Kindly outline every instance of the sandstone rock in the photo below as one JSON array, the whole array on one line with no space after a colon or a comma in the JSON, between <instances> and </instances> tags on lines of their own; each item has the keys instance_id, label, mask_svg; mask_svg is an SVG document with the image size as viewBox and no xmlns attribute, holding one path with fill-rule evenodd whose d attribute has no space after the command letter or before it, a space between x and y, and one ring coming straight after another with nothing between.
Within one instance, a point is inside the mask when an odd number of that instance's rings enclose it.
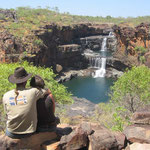
<instances>
[{"instance_id":1,"label":"sandstone rock","mask_svg":"<svg viewBox=\"0 0 150 150\"><path fill-rule=\"evenodd\" d=\"M150 143L150 126L148 125L141 125L136 124L128 126L127 126L123 132L127 138L128 141L132 143L136 142L141 143Z\"/></svg>"},{"instance_id":2,"label":"sandstone rock","mask_svg":"<svg viewBox=\"0 0 150 150\"><path fill-rule=\"evenodd\" d=\"M150 150L150 144L142 144L138 143L134 143L130 145L124 150Z\"/></svg>"},{"instance_id":3,"label":"sandstone rock","mask_svg":"<svg viewBox=\"0 0 150 150\"><path fill-rule=\"evenodd\" d=\"M21 55L24 51L23 46L21 44L21 40L19 40L16 38L11 34L7 31L4 31L0 32L0 62L9 62L7 63L15 62L19 61Z\"/></svg>"},{"instance_id":4,"label":"sandstone rock","mask_svg":"<svg viewBox=\"0 0 150 150\"><path fill-rule=\"evenodd\" d=\"M90 145L89 147L91 147L88 149L93 150L110 150L108 149L113 150L118 150L118 146L117 141L114 135L107 129L103 127L99 128L98 130L94 130L96 131L91 135L87 136L89 137Z\"/></svg>"},{"instance_id":5,"label":"sandstone rock","mask_svg":"<svg viewBox=\"0 0 150 150\"><path fill-rule=\"evenodd\" d=\"M135 112L132 117L131 122L135 124L148 124L149 126L150 122L150 112Z\"/></svg>"},{"instance_id":6,"label":"sandstone rock","mask_svg":"<svg viewBox=\"0 0 150 150\"><path fill-rule=\"evenodd\" d=\"M119 56L118 54L119 52L122 56L122 58L121 57L117 59L123 60L121 61L125 63L126 63L125 61L131 62L130 66L135 65L140 65L137 63L140 63L138 59L139 54L135 51L135 47L145 47L147 50L149 47L149 43L150 39L149 36L149 32L150 24L145 23L141 23L141 24L134 28L131 27L126 24L127 25L122 25L116 26L118 25L113 26L113 29L115 34L118 41L117 49L117 53L114 53L113 57L117 57ZM146 60L145 65L146 63L149 67L149 59L148 61L146 57ZM132 60L133 58L131 57L129 59L129 55L130 56L134 56L134 61ZM123 58L125 55L126 57L127 58Z\"/></svg>"},{"instance_id":7,"label":"sandstone rock","mask_svg":"<svg viewBox=\"0 0 150 150\"><path fill-rule=\"evenodd\" d=\"M146 105L146 106L140 108L132 115L131 122L135 124L148 124L149 126L150 122L150 105Z\"/></svg>"},{"instance_id":8,"label":"sandstone rock","mask_svg":"<svg viewBox=\"0 0 150 150\"><path fill-rule=\"evenodd\" d=\"M0 20L3 20L8 21L8 17L9 19L9 20L13 21L17 21L17 18L16 11L6 10L1 9L0 11L1 17L0 15ZM7 19L6 20L6 18L7 18Z\"/></svg>"},{"instance_id":9,"label":"sandstone rock","mask_svg":"<svg viewBox=\"0 0 150 150\"><path fill-rule=\"evenodd\" d=\"M42 133L37 133L32 135L32 136L20 139L13 139L3 135L0 138L0 146L5 149L1 149L3 150L8 149L14 150L27 149L39 150L41 146L45 141L49 141L57 138L57 136L55 132L40 132Z\"/></svg>"},{"instance_id":10,"label":"sandstone rock","mask_svg":"<svg viewBox=\"0 0 150 150\"><path fill-rule=\"evenodd\" d=\"M62 71L63 69L63 67L61 65L57 64L56 65L56 70L58 73Z\"/></svg>"},{"instance_id":11,"label":"sandstone rock","mask_svg":"<svg viewBox=\"0 0 150 150\"><path fill-rule=\"evenodd\" d=\"M87 145L88 147L88 135L92 133L92 131L90 123L84 123L80 125L76 128L75 129L72 133L66 136L63 136L60 141L60 145L63 150L75 150L86 147Z\"/></svg>"},{"instance_id":12,"label":"sandstone rock","mask_svg":"<svg viewBox=\"0 0 150 150\"><path fill-rule=\"evenodd\" d=\"M43 144L42 146L42 150L61 150L59 146L59 142L55 142L51 144Z\"/></svg>"},{"instance_id":13,"label":"sandstone rock","mask_svg":"<svg viewBox=\"0 0 150 150\"><path fill-rule=\"evenodd\" d=\"M118 150L121 150L127 146L127 140L125 136L122 132L115 132L113 133L117 141L118 145Z\"/></svg>"}]
</instances>

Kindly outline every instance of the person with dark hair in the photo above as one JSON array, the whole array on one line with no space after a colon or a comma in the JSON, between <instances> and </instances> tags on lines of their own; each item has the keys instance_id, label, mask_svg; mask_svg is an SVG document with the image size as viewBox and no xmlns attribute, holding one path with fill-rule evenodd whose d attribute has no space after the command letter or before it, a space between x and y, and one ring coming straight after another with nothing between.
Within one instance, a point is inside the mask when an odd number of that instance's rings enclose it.
<instances>
[{"instance_id":1,"label":"person with dark hair","mask_svg":"<svg viewBox=\"0 0 150 150\"><path fill-rule=\"evenodd\" d=\"M59 118L54 116L55 110L55 101L52 94L50 93L51 94L47 94L43 97L45 98L40 98L37 102L37 121L38 119L37 127L37 131L50 131L55 129L57 124L59 123ZM35 76L31 78L30 85L32 87L39 89L43 89L45 85L44 81L40 76L36 75Z\"/></svg>"},{"instance_id":2,"label":"person with dark hair","mask_svg":"<svg viewBox=\"0 0 150 150\"><path fill-rule=\"evenodd\" d=\"M26 88L26 84L28 79L32 76L32 74L28 74L24 68L23 67L19 67L15 69L14 74L10 75L8 78L9 82L16 84L16 88L4 94L3 99L4 110L5 110L7 117L6 131L6 135L12 138L23 138L31 135L36 132L37 126L37 114L36 103L38 99L43 97L48 93L50 93L50 91L44 89L32 88Z\"/></svg>"}]
</instances>

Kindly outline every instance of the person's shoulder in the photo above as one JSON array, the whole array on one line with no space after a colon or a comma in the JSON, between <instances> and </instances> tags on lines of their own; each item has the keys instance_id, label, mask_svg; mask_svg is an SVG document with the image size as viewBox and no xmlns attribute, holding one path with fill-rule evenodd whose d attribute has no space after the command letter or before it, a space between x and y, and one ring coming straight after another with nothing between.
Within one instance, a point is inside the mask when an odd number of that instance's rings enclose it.
<instances>
[{"instance_id":1,"label":"person's shoulder","mask_svg":"<svg viewBox=\"0 0 150 150\"><path fill-rule=\"evenodd\" d=\"M30 87L32 88L27 88L26 91L31 92L35 92L36 93L40 91L42 92L46 92L46 90L45 89Z\"/></svg>"},{"instance_id":2,"label":"person's shoulder","mask_svg":"<svg viewBox=\"0 0 150 150\"><path fill-rule=\"evenodd\" d=\"M14 93L14 89L12 90L11 90L7 92L3 95L3 98L11 95Z\"/></svg>"},{"instance_id":3,"label":"person's shoulder","mask_svg":"<svg viewBox=\"0 0 150 150\"><path fill-rule=\"evenodd\" d=\"M13 90L7 91L4 95L10 94L14 92L14 88Z\"/></svg>"},{"instance_id":4,"label":"person's shoulder","mask_svg":"<svg viewBox=\"0 0 150 150\"><path fill-rule=\"evenodd\" d=\"M24 89L27 91L37 91L39 89L32 87Z\"/></svg>"}]
</instances>

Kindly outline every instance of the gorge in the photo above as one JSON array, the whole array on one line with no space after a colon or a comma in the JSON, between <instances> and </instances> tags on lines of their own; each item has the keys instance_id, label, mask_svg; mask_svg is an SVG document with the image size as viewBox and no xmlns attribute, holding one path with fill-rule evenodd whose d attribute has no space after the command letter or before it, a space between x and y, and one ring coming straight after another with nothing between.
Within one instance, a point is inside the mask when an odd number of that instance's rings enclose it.
<instances>
[{"instance_id":1,"label":"gorge","mask_svg":"<svg viewBox=\"0 0 150 150\"><path fill-rule=\"evenodd\" d=\"M75 79L70 80L72 81L68 81L62 84L69 88L67 89L74 94L73 95L78 97L81 98L85 98L88 100L89 100L94 103L107 102L109 98L108 93L109 95L110 90L110 86L113 85L113 81L115 81L111 78L105 78L106 70L106 60L108 56L108 52L110 56L109 56L110 58L112 54L111 50L107 49L107 39L110 38L114 38L110 40L115 40L115 38L114 36L110 36L111 31L108 36L99 36L99 38L97 40L99 39L99 49L95 51L94 51L91 49L87 49L84 51L84 55L88 61L90 70L91 69L94 69L89 77L78 77ZM86 37L85 47L89 46L87 45L92 45L91 41L90 41L92 37ZM93 43L93 47L97 47L94 45Z\"/></svg>"},{"instance_id":2,"label":"gorge","mask_svg":"<svg viewBox=\"0 0 150 150\"><path fill-rule=\"evenodd\" d=\"M138 54L133 49L137 44L138 46L143 45L143 38L145 42L145 46L149 47L149 37L148 30L149 26L145 24L141 24L135 28L127 27L112 26L108 24L80 24L72 26L63 26L61 27L55 24L52 24L43 26L40 30L33 30L34 35L43 41L43 45L37 45L30 48L32 50L29 50L29 43L26 44L24 40L19 38L15 37L5 30L1 32L0 37L1 48L0 49L0 58L1 62L16 62L22 59L32 63L38 66L53 67L54 72L58 74L58 81L63 82L74 77L79 75L78 71L85 70L90 67L91 68L84 72L81 76L85 76L89 75L94 74L95 77L102 76L106 75L106 77L114 77L116 78L122 74L120 71L123 71L127 68L129 68L133 65L138 65ZM149 53L144 53L145 60L145 64L149 66ZM65 72L71 72L71 70L78 72L71 74L69 76L65 76ZM104 51L106 46L108 51ZM105 65L107 67L105 75ZM27 38L31 40L32 36ZM131 41L126 40L131 38ZM104 64L102 66L101 60ZM144 35L141 33L145 33ZM97 70L95 69L100 68ZM107 62L106 58L107 56Z\"/></svg>"},{"instance_id":3,"label":"gorge","mask_svg":"<svg viewBox=\"0 0 150 150\"><path fill-rule=\"evenodd\" d=\"M69 25L60 24L62 21L66 22L67 20L64 13L63 16L57 24L46 21L41 25L39 20L40 27L35 26L36 22L32 19L28 20L31 16L25 20L23 16L19 18L15 12L0 10L7 17L0 16L0 53L1 73L7 76L1 76L2 80L1 89L4 87L8 88L12 88L8 82L7 84L7 78L13 68L10 63L17 62L21 63L27 61L33 65L26 65L32 73L39 74L45 79L46 83L60 83L67 84L70 82L71 84L67 86L75 89L75 95L79 97L72 97L74 103L69 105L64 91L62 89L62 84L57 85L55 84L49 84L49 88L53 89L55 96L61 101L57 101L56 106L56 115L61 118L61 123L68 123L67 126L72 127L74 131L70 134L65 136L57 143L59 148L61 144L62 149L70 149L74 146L74 149L89 149L96 150L100 149L133 150L131 147L136 144L141 143L140 146L150 146L150 133L149 129L150 121L150 106L146 104L146 107L141 107L143 101L139 104L137 95L141 92L142 97L149 96L149 80L150 74L141 68L140 73L131 72L132 77L129 82L128 77L126 81L129 84L121 83L125 88L133 91L133 97L127 93L125 98L123 94L123 99L116 98L117 102L112 105L108 105L105 102L109 100L107 93L109 92L109 87L113 84L114 80L130 71L125 71L133 66L140 66L145 65L150 67L150 24L146 23L142 23L137 26L133 26L123 21L116 25L109 22L107 24L97 23L81 23ZM4 144L6 148L17 146L18 144L3 135L0 138L0 148ZM2 109L0 111L0 130L5 128L5 120ZM35 143L38 145L42 143L41 135L37 136L35 134ZM133 114L133 119L128 119L132 116L128 111L133 110L136 106L141 108ZM28 142L32 147L34 147L32 140L28 139L27 142L22 139L25 150ZM121 86L117 84L115 88L119 91ZM38 19L41 17L36 9L36 14ZM57 76L52 73L49 68L53 69ZM8 69L2 66L7 64L9 65ZM58 13L54 13L55 17L58 17ZM120 132L112 132L112 130L117 130ZM28 25L31 30L26 30ZM149 102L149 97L144 99ZM26 27L24 32L20 30ZM130 84L132 81L138 84ZM23 33L23 35L17 34L19 32ZM2 107L2 101L0 101L0 106ZM1 96L4 92L6 91L1 91ZM80 123L85 121L86 123L80 124ZM17 28L19 23L21 26ZM128 126L128 123L133 124ZM75 18L75 17L74 15L72 22ZM41 66L39 68L34 66ZM148 91L147 94L143 92ZM51 12L47 12L50 14L51 17ZM128 106L127 110L124 109ZM142 143L148 143L146 145ZM25 8L24 10L29 10Z\"/></svg>"}]
</instances>

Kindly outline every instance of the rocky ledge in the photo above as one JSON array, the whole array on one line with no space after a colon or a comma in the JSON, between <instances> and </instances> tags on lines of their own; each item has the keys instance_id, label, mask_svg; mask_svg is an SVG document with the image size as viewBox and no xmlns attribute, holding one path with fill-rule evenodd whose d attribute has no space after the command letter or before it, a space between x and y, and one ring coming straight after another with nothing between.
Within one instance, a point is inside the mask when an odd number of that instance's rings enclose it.
<instances>
[{"instance_id":1,"label":"rocky ledge","mask_svg":"<svg viewBox=\"0 0 150 150\"><path fill-rule=\"evenodd\" d=\"M12 139L3 135L0 136L0 148L3 150L10 149L15 150L19 150L19 148L23 149L42 150L150 150L150 106L147 106L143 108L134 113L131 120L132 120L132 125L130 125L125 128L123 132L113 132L100 124L82 121L77 125L73 126L69 124L62 124L58 125L56 132L37 133L27 138L17 139ZM82 109L78 109L79 112ZM88 112L88 110L85 111ZM84 106L83 109L84 111Z\"/></svg>"}]
</instances>

